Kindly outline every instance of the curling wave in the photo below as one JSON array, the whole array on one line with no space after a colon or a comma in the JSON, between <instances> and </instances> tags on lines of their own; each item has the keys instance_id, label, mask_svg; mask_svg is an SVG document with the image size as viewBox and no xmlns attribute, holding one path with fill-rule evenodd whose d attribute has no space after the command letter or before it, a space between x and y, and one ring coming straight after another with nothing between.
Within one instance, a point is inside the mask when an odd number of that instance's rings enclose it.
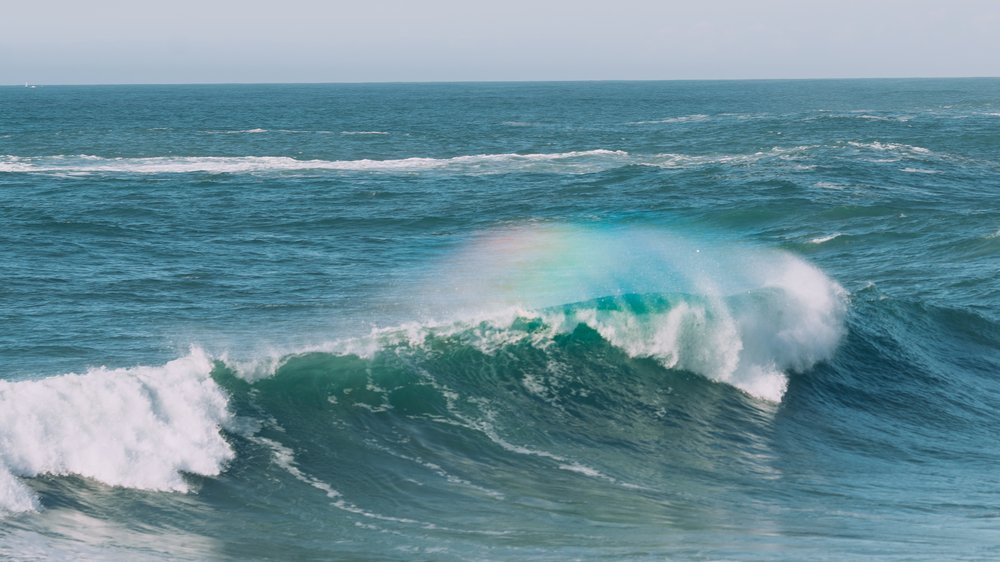
<instances>
[{"instance_id":1,"label":"curling wave","mask_svg":"<svg viewBox=\"0 0 1000 562\"><path fill-rule=\"evenodd\" d=\"M423 346L428 338L455 337L490 352L514 343L527 342L540 348L584 325L630 357L654 358L666 368L690 371L732 385L757 398L780 402L787 384L787 372L805 370L832 356L844 333L847 292L810 263L785 252L683 238L656 230L635 228L605 230L563 225L537 225L499 230L485 234L433 269L424 288L409 297L416 303L412 316L429 319L376 330L368 337L338 341L315 350L369 356L390 345ZM273 358L242 370L252 379L273 369L277 359Z\"/></svg>"}]
</instances>

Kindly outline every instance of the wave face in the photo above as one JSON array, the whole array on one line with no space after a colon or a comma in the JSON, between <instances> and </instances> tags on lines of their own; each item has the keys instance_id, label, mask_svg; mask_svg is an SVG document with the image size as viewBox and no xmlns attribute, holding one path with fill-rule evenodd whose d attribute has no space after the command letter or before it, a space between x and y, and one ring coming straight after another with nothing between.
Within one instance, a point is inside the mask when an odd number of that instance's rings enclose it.
<instances>
[{"instance_id":1,"label":"wave face","mask_svg":"<svg viewBox=\"0 0 1000 562\"><path fill-rule=\"evenodd\" d=\"M996 559L1000 414L1000 227L996 80L815 81L811 82L76 87L0 88L0 523L0 560L631 560Z\"/></svg>"}]
</instances>

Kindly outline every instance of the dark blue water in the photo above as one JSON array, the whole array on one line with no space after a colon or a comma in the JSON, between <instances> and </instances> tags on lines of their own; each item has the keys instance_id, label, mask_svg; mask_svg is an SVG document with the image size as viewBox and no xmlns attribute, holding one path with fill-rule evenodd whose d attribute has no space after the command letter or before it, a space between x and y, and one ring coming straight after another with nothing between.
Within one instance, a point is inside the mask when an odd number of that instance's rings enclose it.
<instances>
[{"instance_id":1,"label":"dark blue water","mask_svg":"<svg viewBox=\"0 0 1000 562\"><path fill-rule=\"evenodd\" d=\"M1000 552L1000 132L1000 79L616 83L54 87L0 88L0 557L15 559L617 560L996 559Z\"/></svg>"}]
</instances>

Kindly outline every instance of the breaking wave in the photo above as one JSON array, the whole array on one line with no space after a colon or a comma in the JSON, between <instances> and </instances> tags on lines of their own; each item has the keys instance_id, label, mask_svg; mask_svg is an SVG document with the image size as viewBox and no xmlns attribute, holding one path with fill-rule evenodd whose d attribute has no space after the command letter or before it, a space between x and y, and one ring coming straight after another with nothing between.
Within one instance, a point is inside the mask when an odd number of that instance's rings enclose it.
<instances>
[{"instance_id":1,"label":"breaking wave","mask_svg":"<svg viewBox=\"0 0 1000 562\"><path fill-rule=\"evenodd\" d=\"M491 378L502 372L518 373L520 386L544 399L552 373L589 371L600 365L601 379L585 392L619 393L617 377L633 369L629 362L643 361L655 366L666 385L681 372L736 389L749 401L781 402L791 376L832 357L845 332L847 293L821 271L800 258L784 252L681 237L643 228L603 230L561 225L511 228L485 233L430 270L424 287L412 294L412 319L359 336L257 358L230 357L223 349L210 354L199 348L165 365L115 369L100 368L34 380L0 381L0 512L7 514L39 509L40 502L25 479L48 475L79 475L108 485L155 491L186 492L192 488L188 475L215 476L235 457L232 435L250 436L271 416L266 407L239 412L247 387L276 390L291 372L346 381L363 372L367 382L354 394L328 397L377 413L394 408L388 389L397 388L396 396L434 392L450 417L508 451L537 456L566 470L624 485L571 456L536 450L505 437L492 425L488 411L464 412L444 380L460 381L488 401L503 401ZM407 407L428 408L422 399Z\"/></svg>"},{"instance_id":2,"label":"breaking wave","mask_svg":"<svg viewBox=\"0 0 1000 562\"><path fill-rule=\"evenodd\" d=\"M448 158L431 158L419 157L384 160L303 160L282 156L248 156L228 157L202 156L178 157L110 158L88 155L32 157L0 156L0 172L25 173L93 174L102 173L149 174L203 173L216 174L335 171L406 173L439 170L473 174L493 174L519 171L532 172L588 173L629 164L629 156L626 152L599 149L594 150L536 154L491 154L459 156Z\"/></svg>"},{"instance_id":3,"label":"breaking wave","mask_svg":"<svg viewBox=\"0 0 1000 562\"><path fill-rule=\"evenodd\" d=\"M546 173L579 174L594 173L629 166L645 166L669 169L718 165L751 165L763 161L791 160L806 156L814 146L782 147L742 154L685 154L669 153L638 155L619 150L600 149L552 153L518 154L513 153L468 155L445 158L418 157L382 160L304 160L283 156L209 156L122 158L110 158L91 155L68 155L25 157L8 155L0 157L0 173L26 173L76 175L97 174L243 174L332 171L336 172L415 173L434 171L458 174L479 175L514 173ZM381 132L352 132L372 136Z\"/></svg>"},{"instance_id":4,"label":"breaking wave","mask_svg":"<svg viewBox=\"0 0 1000 562\"><path fill-rule=\"evenodd\" d=\"M68 374L30 381L0 381L0 514L37 509L38 500L19 478L47 475L79 475L110 485L148 490L186 492L190 487L181 474L217 475L235 454L221 434L221 428L234 428L225 393L210 376L212 361L203 351L195 349L188 355L159 367L145 366L128 369L93 369L81 374Z\"/></svg>"}]
</instances>

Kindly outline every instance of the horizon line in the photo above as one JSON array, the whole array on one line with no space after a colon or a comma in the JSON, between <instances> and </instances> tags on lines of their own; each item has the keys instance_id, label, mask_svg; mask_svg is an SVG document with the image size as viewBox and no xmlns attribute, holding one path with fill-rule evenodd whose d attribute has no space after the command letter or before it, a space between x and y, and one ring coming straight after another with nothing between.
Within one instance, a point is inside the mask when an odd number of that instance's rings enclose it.
<instances>
[{"instance_id":1,"label":"horizon line","mask_svg":"<svg viewBox=\"0 0 1000 562\"><path fill-rule=\"evenodd\" d=\"M765 82L788 81L852 81L875 80L953 80L998 79L1000 75L971 75L967 76L859 76L837 77L719 78L677 78L655 79L563 79L543 80L533 79L519 80L515 79L481 80L380 80L358 81L259 81L201 82L122 82L54 83L26 81L22 86L20 82L0 85L0 87L53 87L76 86L190 86L265 85L402 85L465 84L523 84L588 83L638 83L661 82Z\"/></svg>"}]
</instances>

